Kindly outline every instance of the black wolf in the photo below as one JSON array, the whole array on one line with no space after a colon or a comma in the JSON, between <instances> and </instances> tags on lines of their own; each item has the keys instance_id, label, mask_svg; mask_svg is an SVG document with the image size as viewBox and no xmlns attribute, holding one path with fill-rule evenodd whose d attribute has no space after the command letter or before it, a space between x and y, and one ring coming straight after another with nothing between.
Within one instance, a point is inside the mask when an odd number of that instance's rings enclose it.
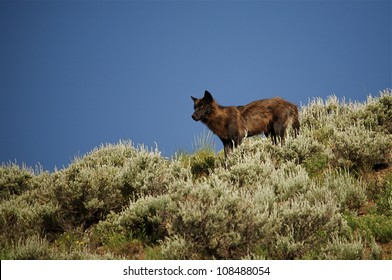
<instances>
[{"instance_id":1,"label":"black wolf","mask_svg":"<svg viewBox=\"0 0 392 280\"><path fill-rule=\"evenodd\" d=\"M296 136L299 130L300 126L298 118L298 110L297 106L279 97L254 101L244 106L222 106L217 103L209 92L205 91L204 97L199 99L192 96L191 97L194 102L194 111L192 118L196 121L200 121L207 125L210 130L220 138L224 147L225 158L230 153L233 148L241 144L244 138L264 133L268 137L272 137L273 142L276 144L278 139L284 140L286 128L293 127Z\"/></svg>"}]
</instances>

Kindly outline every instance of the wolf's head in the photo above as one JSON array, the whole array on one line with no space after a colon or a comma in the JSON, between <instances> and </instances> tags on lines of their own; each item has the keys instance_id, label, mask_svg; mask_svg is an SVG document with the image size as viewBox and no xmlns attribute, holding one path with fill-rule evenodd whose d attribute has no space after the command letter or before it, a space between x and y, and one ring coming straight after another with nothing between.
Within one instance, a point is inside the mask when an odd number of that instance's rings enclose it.
<instances>
[{"instance_id":1,"label":"wolf's head","mask_svg":"<svg viewBox=\"0 0 392 280\"><path fill-rule=\"evenodd\" d=\"M212 111L211 105L214 100L213 99L212 95L207 91L205 91L204 97L200 99L196 98L192 96L191 97L194 102L194 113L192 114L192 118L196 121L200 121L205 122L208 118Z\"/></svg>"}]
</instances>

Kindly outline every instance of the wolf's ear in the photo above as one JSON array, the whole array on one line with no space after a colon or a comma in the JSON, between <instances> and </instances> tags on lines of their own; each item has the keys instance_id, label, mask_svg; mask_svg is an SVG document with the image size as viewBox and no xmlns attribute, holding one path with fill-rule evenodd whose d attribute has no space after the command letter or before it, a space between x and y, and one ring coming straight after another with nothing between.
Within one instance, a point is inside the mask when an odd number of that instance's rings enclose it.
<instances>
[{"instance_id":1,"label":"wolf's ear","mask_svg":"<svg viewBox=\"0 0 392 280\"><path fill-rule=\"evenodd\" d=\"M191 98L194 102L198 100L198 99L192 96L191 97Z\"/></svg>"},{"instance_id":2,"label":"wolf's ear","mask_svg":"<svg viewBox=\"0 0 392 280\"><path fill-rule=\"evenodd\" d=\"M208 101L212 102L213 100L213 98L210 92L206 90L204 94L204 98L207 102Z\"/></svg>"}]
</instances>

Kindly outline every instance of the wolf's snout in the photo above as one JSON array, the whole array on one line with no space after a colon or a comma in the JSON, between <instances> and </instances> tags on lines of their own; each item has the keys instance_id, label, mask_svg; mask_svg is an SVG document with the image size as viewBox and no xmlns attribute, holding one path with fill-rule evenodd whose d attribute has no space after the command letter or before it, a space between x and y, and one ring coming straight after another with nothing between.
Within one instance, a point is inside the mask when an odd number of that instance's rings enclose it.
<instances>
[{"instance_id":1,"label":"wolf's snout","mask_svg":"<svg viewBox=\"0 0 392 280\"><path fill-rule=\"evenodd\" d=\"M192 119L196 121L198 121L198 119L195 114L192 114Z\"/></svg>"}]
</instances>

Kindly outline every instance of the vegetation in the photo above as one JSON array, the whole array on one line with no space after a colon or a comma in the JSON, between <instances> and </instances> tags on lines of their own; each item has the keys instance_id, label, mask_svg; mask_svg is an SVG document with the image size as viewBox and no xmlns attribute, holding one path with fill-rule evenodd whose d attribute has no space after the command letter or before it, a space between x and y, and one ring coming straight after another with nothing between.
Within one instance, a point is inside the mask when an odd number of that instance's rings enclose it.
<instances>
[{"instance_id":1,"label":"vegetation","mask_svg":"<svg viewBox=\"0 0 392 280\"><path fill-rule=\"evenodd\" d=\"M384 90L377 98L369 97L365 103L344 102L331 95L327 100L315 99L301 109L301 132L297 138L289 137L280 145L273 145L270 140L261 137L248 139L224 161L222 153L216 154L211 134L195 139L195 150L193 154L180 153L171 159L163 158L158 150L134 145L128 141L105 145L74 161L68 167L51 173L13 164L3 164L0 169L0 259L392 259L392 90Z\"/></svg>"}]
</instances>

